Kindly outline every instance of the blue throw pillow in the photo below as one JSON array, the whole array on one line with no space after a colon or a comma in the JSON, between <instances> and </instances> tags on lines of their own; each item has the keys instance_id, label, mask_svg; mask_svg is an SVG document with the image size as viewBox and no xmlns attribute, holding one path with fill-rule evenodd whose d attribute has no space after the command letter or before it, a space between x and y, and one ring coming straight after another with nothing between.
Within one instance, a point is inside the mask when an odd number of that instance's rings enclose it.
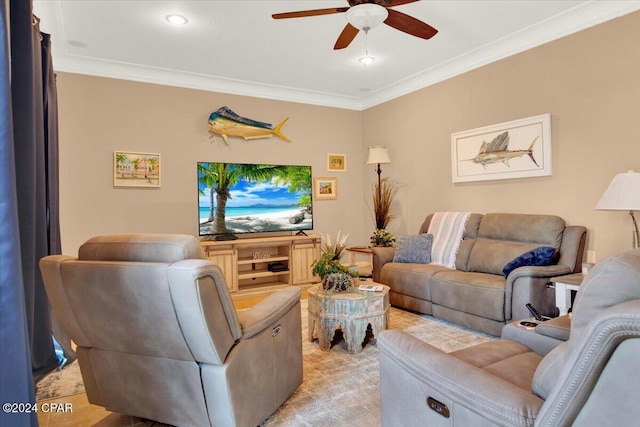
<instances>
[{"instance_id":1,"label":"blue throw pillow","mask_svg":"<svg viewBox=\"0 0 640 427\"><path fill-rule=\"evenodd\" d=\"M524 266L545 266L549 265L553 262L555 253L555 248L547 246L542 246L526 252L507 263L503 269L503 273L505 278L516 268Z\"/></svg>"},{"instance_id":2,"label":"blue throw pillow","mask_svg":"<svg viewBox=\"0 0 640 427\"><path fill-rule=\"evenodd\" d=\"M414 263L427 264L431 262L431 250L433 235L424 233L419 235L400 236L397 241L393 262L402 263Z\"/></svg>"}]
</instances>

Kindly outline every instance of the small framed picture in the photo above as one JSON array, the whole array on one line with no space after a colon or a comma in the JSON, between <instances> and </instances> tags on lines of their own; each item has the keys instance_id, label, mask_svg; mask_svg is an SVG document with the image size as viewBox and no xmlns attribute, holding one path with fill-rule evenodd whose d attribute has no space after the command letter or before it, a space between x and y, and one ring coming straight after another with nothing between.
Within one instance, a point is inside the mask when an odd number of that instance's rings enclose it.
<instances>
[{"instance_id":1,"label":"small framed picture","mask_svg":"<svg viewBox=\"0 0 640 427\"><path fill-rule=\"evenodd\" d=\"M327 168L329 172L346 172L346 154L327 154Z\"/></svg>"},{"instance_id":2,"label":"small framed picture","mask_svg":"<svg viewBox=\"0 0 640 427\"><path fill-rule=\"evenodd\" d=\"M337 178L333 177L318 177L314 179L314 198L317 200L328 200L337 199Z\"/></svg>"},{"instance_id":3,"label":"small framed picture","mask_svg":"<svg viewBox=\"0 0 640 427\"><path fill-rule=\"evenodd\" d=\"M160 154L156 153L142 153L134 152L114 151L114 187L160 187Z\"/></svg>"}]
</instances>

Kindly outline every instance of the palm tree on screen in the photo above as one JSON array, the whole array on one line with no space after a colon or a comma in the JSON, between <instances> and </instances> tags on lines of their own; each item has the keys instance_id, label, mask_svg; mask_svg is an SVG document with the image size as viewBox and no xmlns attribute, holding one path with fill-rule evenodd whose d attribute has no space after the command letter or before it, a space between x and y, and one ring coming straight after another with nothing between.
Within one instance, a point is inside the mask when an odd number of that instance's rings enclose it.
<instances>
[{"instance_id":1,"label":"palm tree on screen","mask_svg":"<svg viewBox=\"0 0 640 427\"><path fill-rule=\"evenodd\" d=\"M285 174L285 178L280 180L289 183L289 192L298 192L303 193L298 201L297 206L306 208L308 212L311 212L312 207L311 198L311 186L312 182L311 177L311 168L302 166L286 166Z\"/></svg>"},{"instance_id":2,"label":"palm tree on screen","mask_svg":"<svg viewBox=\"0 0 640 427\"><path fill-rule=\"evenodd\" d=\"M268 181L275 178L282 179L286 179L287 170L287 166L259 165L239 164L217 163L214 164L210 163L199 167L199 179L210 191L211 198L210 202L210 214L209 221L213 220L213 232L222 234L227 233L226 224L226 207L228 199L231 198L229 188L237 183L240 177L248 181L258 182L263 181ZM215 200L217 208L214 215L213 208L213 194L217 195Z\"/></svg>"}]
</instances>

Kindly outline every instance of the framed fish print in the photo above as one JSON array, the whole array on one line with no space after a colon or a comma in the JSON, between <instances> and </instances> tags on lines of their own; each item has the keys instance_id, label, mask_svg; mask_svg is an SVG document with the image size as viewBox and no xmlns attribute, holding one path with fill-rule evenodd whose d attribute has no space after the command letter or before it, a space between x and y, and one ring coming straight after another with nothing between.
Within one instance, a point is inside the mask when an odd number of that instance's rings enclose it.
<instances>
[{"instance_id":1,"label":"framed fish print","mask_svg":"<svg viewBox=\"0 0 640 427\"><path fill-rule=\"evenodd\" d=\"M552 174L551 114L544 114L531 117L455 133L451 135L452 179L453 183L464 182L547 176Z\"/></svg>"},{"instance_id":2,"label":"framed fish print","mask_svg":"<svg viewBox=\"0 0 640 427\"><path fill-rule=\"evenodd\" d=\"M160 187L160 154L156 153L142 153L134 152L114 151L114 163L113 178L115 187Z\"/></svg>"},{"instance_id":3,"label":"framed fish print","mask_svg":"<svg viewBox=\"0 0 640 427\"><path fill-rule=\"evenodd\" d=\"M314 180L314 198L317 200L330 200L337 199L337 177L315 177Z\"/></svg>"},{"instance_id":4,"label":"framed fish print","mask_svg":"<svg viewBox=\"0 0 640 427\"><path fill-rule=\"evenodd\" d=\"M346 172L346 154L327 154L327 170L330 172Z\"/></svg>"}]
</instances>

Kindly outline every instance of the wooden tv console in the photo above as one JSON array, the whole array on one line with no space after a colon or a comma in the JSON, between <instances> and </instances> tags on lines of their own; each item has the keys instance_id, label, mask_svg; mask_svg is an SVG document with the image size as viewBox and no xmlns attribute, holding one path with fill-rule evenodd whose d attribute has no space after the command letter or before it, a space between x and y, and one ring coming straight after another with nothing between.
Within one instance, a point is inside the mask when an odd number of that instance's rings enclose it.
<instances>
[{"instance_id":1,"label":"wooden tv console","mask_svg":"<svg viewBox=\"0 0 640 427\"><path fill-rule=\"evenodd\" d=\"M222 241L214 241L202 240L201 245L208 259L216 263L222 270L229 290L234 297L264 293L268 293L287 286L305 286L319 281L318 277L313 277L311 264L319 257L321 236L317 235L299 236L285 236L250 238ZM274 263L283 263L287 271L270 271L268 267Z\"/></svg>"}]
</instances>

